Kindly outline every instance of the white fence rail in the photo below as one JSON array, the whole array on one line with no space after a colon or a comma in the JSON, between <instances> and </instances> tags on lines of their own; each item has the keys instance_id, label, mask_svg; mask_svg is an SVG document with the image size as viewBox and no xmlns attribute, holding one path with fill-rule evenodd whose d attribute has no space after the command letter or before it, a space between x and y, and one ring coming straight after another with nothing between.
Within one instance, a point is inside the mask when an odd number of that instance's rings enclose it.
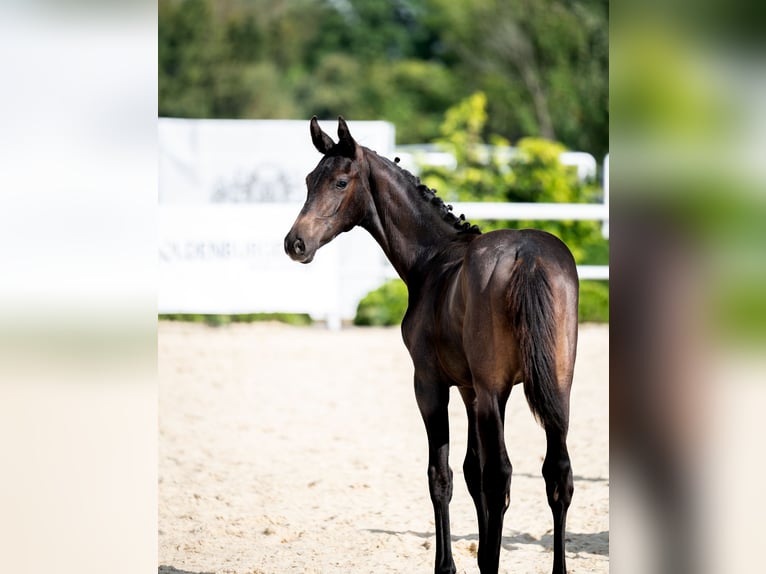
<instances>
[{"instance_id":1,"label":"white fence rail","mask_svg":"<svg viewBox=\"0 0 766 574\"><path fill-rule=\"evenodd\" d=\"M609 212L607 203L591 204L518 203L466 202L453 203L453 212L458 213L463 213L468 220L496 219L513 220L602 220L602 228L608 237ZM577 268L580 279L609 280L609 265L579 265Z\"/></svg>"},{"instance_id":2,"label":"white fence rail","mask_svg":"<svg viewBox=\"0 0 766 574\"><path fill-rule=\"evenodd\" d=\"M453 203L453 211L464 213L468 219L501 219L516 220L523 219L546 220L608 220L608 210L604 204L517 203L464 202Z\"/></svg>"},{"instance_id":3,"label":"white fence rail","mask_svg":"<svg viewBox=\"0 0 766 574\"><path fill-rule=\"evenodd\" d=\"M305 266L294 263L284 254L282 240L302 205L293 203L265 204L161 205L159 212L159 240L160 254L158 307L160 313L204 313L305 312L335 328L354 317L358 303L368 292L397 274L370 236L360 230L339 236L334 242L324 248L312 265ZM478 203L456 203L453 209L472 220L493 219L602 219L609 217L603 206L578 204L571 205ZM609 266L577 266L580 279L609 279Z\"/></svg>"}]
</instances>

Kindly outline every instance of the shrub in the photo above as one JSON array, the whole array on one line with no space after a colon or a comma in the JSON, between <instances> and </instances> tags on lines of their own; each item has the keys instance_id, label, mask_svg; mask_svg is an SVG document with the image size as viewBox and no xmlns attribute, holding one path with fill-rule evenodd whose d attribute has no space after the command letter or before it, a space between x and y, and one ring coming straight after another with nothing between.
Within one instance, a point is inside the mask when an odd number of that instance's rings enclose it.
<instances>
[{"instance_id":1,"label":"shrub","mask_svg":"<svg viewBox=\"0 0 766 574\"><path fill-rule=\"evenodd\" d=\"M385 283L380 287L367 294L359 303L354 321L354 325L367 326L388 326L400 324L406 311L408 302L408 292L404 283L398 278Z\"/></svg>"},{"instance_id":2,"label":"shrub","mask_svg":"<svg viewBox=\"0 0 766 574\"><path fill-rule=\"evenodd\" d=\"M578 314L579 322L588 322L609 323L609 281L585 280L580 282L580 297Z\"/></svg>"}]
</instances>

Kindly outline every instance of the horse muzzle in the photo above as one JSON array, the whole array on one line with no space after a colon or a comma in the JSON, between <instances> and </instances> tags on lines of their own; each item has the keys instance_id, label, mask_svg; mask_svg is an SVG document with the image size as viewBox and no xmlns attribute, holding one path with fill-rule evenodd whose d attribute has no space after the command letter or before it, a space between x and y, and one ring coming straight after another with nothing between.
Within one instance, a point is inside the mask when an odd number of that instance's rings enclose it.
<instances>
[{"instance_id":1,"label":"horse muzzle","mask_svg":"<svg viewBox=\"0 0 766 574\"><path fill-rule=\"evenodd\" d=\"M308 250L305 241L292 231L285 237L284 244L284 248L287 255L294 260L306 264L312 261L316 250Z\"/></svg>"}]
</instances>

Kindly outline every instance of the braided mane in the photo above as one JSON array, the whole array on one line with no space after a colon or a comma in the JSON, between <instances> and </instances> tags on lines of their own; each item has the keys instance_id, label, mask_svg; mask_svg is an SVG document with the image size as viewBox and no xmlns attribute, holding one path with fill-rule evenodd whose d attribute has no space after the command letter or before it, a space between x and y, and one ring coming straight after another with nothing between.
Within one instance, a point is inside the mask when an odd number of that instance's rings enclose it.
<instances>
[{"instance_id":1,"label":"braided mane","mask_svg":"<svg viewBox=\"0 0 766 574\"><path fill-rule=\"evenodd\" d=\"M421 182L420 178L398 165L400 159L397 157L393 163L406 177L409 181L417 190L422 198L438 211L443 220L454 227L459 234L482 234L480 229L477 225L467 222L463 213L456 217L453 212L453 206L444 202L441 198L437 197L435 189L430 188Z\"/></svg>"}]
</instances>

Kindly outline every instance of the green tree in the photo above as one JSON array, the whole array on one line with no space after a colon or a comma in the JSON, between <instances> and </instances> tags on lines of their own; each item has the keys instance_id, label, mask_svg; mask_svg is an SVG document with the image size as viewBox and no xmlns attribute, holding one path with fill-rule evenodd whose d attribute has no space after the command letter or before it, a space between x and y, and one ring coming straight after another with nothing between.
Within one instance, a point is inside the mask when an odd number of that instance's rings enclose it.
<instances>
[{"instance_id":1,"label":"green tree","mask_svg":"<svg viewBox=\"0 0 766 574\"><path fill-rule=\"evenodd\" d=\"M570 148L588 151L601 158L608 148L607 84L608 51L607 0L391 0L159 0L159 114L183 117L282 118L343 115L352 119L385 119L395 123L400 143L417 143L437 138L444 111L474 91L483 91L488 97L486 130L514 141L529 135L560 141Z\"/></svg>"},{"instance_id":2,"label":"green tree","mask_svg":"<svg viewBox=\"0 0 766 574\"><path fill-rule=\"evenodd\" d=\"M571 148L587 151L601 158L608 150L608 3L604 0L517 0L513 2L502 0L430 0L444 34L444 44L456 61L458 72L471 89L484 91L489 99L489 129L511 140L531 135L561 141Z\"/></svg>"},{"instance_id":3,"label":"green tree","mask_svg":"<svg viewBox=\"0 0 766 574\"><path fill-rule=\"evenodd\" d=\"M206 0L188 0L181 2L165 0L159 3L158 61L159 85L159 114L184 117L208 117L212 111L210 89L214 81L214 73L218 49L212 17Z\"/></svg>"}]
</instances>

